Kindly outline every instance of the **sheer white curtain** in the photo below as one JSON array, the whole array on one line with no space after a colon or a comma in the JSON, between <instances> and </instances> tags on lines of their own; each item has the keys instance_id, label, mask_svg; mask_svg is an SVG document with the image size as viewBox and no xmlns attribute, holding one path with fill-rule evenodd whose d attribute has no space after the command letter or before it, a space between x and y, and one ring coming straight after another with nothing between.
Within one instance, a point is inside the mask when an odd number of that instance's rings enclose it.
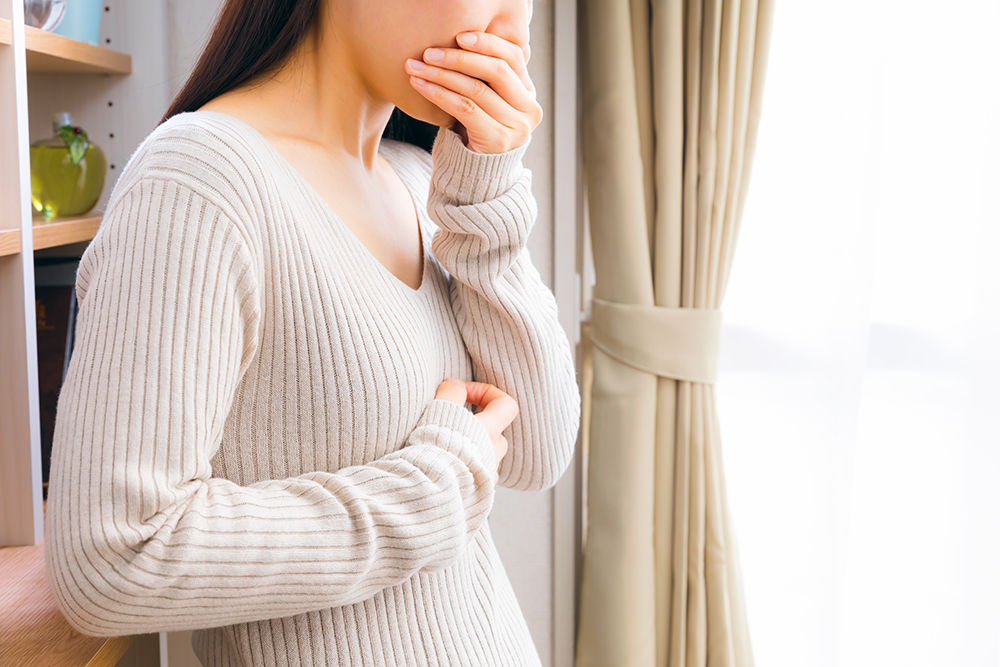
<instances>
[{"instance_id":1,"label":"sheer white curtain","mask_svg":"<svg viewBox=\"0 0 1000 667\"><path fill-rule=\"evenodd\" d=\"M770 667L1000 666L1000 1L962 0L946 3L906 0L852 0L838 3L784 2L776 13L769 73L754 169L726 302L717 393L730 504L739 539L750 631L758 664Z\"/></svg>"}]
</instances>

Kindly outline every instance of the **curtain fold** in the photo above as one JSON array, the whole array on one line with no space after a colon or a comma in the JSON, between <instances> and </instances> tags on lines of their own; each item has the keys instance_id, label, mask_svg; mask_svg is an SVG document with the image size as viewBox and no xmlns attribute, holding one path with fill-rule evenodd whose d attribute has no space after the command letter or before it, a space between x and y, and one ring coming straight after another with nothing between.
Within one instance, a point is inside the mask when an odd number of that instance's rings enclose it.
<instances>
[{"instance_id":1,"label":"curtain fold","mask_svg":"<svg viewBox=\"0 0 1000 667\"><path fill-rule=\"evenodd\" d=\"M616 2L585 0L579 4L583 150L596 278L592 322L585 330L593 343L587 434L586 528L576 666L753 666L735 532L729 513L713 384L722 304L750 175L766 69L775 0L675 0Z\"/></svg>"}]
</instances>

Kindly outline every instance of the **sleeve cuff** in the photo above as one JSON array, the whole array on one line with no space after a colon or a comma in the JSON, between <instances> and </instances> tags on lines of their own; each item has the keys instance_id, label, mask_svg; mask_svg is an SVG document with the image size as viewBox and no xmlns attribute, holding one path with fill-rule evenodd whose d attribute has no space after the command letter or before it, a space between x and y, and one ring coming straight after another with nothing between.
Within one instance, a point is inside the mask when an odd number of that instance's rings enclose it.
<instances>
[{"instance_id":1,"label":"sleeve cuff","mask_svg":"<svg viewBox=\"0 0 1000 667\"><path fill-rule=\"evenodd\" d=\"M519 179L524 168L522 160L532 136L521 146L502 153L479 153L466 147L457 133L451 129L442 126L437 133L432 150L433 169L431 186L461 205L477 204L494 199L512 187Z\"/></svg>"},{"instance_id":2,"label":"sleeve cuff","mask_svg":"<svg viewBox=\"0 0 1000 667\"><path fill-rule=\"evenodd\" d=\"M445 399L431 399L410 435L407 445L427 442L434 444L454 454L466 464L474 462L484 467L491 481L497 469L496 457L491 437L483 425L468 408Z\"/></svg>"}]
</instances>

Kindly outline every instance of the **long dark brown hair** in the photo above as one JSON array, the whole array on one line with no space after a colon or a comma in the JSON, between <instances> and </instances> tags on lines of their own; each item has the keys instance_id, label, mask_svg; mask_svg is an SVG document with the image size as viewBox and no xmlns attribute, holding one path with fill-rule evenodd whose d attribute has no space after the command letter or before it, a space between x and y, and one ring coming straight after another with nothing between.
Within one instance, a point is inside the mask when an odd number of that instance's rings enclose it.
<instances>
[{"instance_id":1,"label":"long dark brown hair","mask_svg":"<svg viewBox=\"0 0 1000 667\"><path fill-rule=\"evenodd\" d=\"M188 79L158 124L177 114L196 110L212 99L253 79L275 73L307 33L321 0L225 0L217 18L211 35ZM407 142L430 151L438 130L437 126L412 118L396 107L382 136Z\"/></svg>"}]
</instances>

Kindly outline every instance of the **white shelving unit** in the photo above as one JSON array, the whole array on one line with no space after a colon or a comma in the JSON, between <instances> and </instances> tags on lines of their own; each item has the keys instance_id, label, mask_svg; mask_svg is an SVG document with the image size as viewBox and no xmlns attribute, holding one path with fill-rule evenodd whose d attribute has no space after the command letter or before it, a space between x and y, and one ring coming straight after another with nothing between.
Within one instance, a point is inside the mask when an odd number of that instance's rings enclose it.
<instances>
[{"instance_id":1,"label":"white shelving unit","mask_svg":"<svg viewBox=\"0 0 1000 667\"><path fill-rule=\"evenodd\" d=\"M42 538L42 516L33 289L34 257L39 256L80 256L97 230L109 196L122 168L138 145L157 124L169 100L164 2L160 0L138 3L104 0L99 47L23 25L22 0L0 0L0 377L0 546L36 545ZM76 124L85 127L91 140L105 151L109 166L100 201L86 216L59 218L47 223L31 211L29 146L33 141L50 136L53 114L69 110Z\"/></svg>"},{"instance_id":2,"label":"white shelving unit","mask_svg":"<svg viewBox=\"0 0 1000 667\"><path fill-rule=\"evenodd\" d=\"M79 257L96 233L110 193L124 164L144 137L156 126L168 100L163 0L136 2L104 0L99 47L23 25L23 0L0 0L0 614L4 618L0 635L0 665L103 665L160 664L157 634L107 639L83 636L69 628L48 589L44 568L42 469L39 420L38 361L36 348L34 259L40 256ZM109 167L100 201L87 215L48 221L33 214L30 199L30 143L52 134L52 117L58 111L70 111L74 120L107 155Z\"/></svg>"}]
</instances>

